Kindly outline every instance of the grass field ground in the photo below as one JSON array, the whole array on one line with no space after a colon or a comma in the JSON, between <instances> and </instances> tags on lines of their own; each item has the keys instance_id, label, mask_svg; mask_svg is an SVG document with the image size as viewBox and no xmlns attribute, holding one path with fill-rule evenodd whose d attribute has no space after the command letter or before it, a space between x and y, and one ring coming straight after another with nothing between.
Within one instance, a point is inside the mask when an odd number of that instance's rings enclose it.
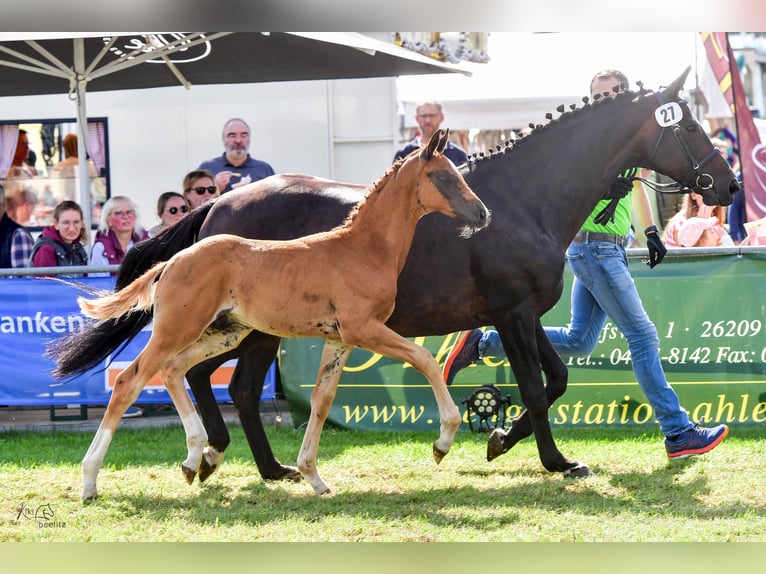
<instances>
[{"instance_id":1,"label":"grass field ground","mask_svg":"<svg viewBox=\"0 0 766 574\"><path fill-rule=\"evenodd\" d=\"M485 462L486 436L461 431L450 454L437 466L431 458L431 444L437 433L372 432L325 430L319 450L319 469L334 494L317 498L307 483L264 482L259 477L240 427L232 428L232 443L222 469L203 484L186 485L179 466L186 453L182 428L171 428L117 431L99 478L100 499L87 505L81 501L80 464L93 433L2 433L0 541L373 541L500 542L513 541L562 542L623 542L766 541L766 448L762 428L735 428L721 446L704 456L680 461L667 461L659 433L654 430L557 430L558 447L567 455L589 464L595 473L592 478L573 480L543 470L533 441L526 440L492 463ZM277 458L294 465L302 435L301 431L267 429Z\"/></svg>"}]
</instances>

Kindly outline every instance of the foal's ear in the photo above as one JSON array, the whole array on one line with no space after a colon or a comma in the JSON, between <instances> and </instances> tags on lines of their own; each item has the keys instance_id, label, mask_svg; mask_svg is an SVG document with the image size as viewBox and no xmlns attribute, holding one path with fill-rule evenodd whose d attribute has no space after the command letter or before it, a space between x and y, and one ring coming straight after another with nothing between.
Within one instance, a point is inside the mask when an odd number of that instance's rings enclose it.
<instances>
[{"instance_id":1,"label":"foal's ear","mask_svg":"<svg viewBox=\"0 0 766 574\"><path fill-rule=\"evenodd\" d=\"M420 158L425 161L428 161L432 158L435 151L442 151L438 149L441 142L442 130L436 130L432 136L427 145L420 154Z\"/></svg>"},{"instance_id":2,"label":"foal's ear","mask_svg":"<svg viewBox=\"0 0 766 574\"><path fill-rule=\"evenodd\" d=\"M687 77L691 69L691 66L688 66L684 72L666 88L663 91L663 95L665 95L667 101L678 98L678 94L683 87L685 83Z\"/></svg>"}]
</instances>

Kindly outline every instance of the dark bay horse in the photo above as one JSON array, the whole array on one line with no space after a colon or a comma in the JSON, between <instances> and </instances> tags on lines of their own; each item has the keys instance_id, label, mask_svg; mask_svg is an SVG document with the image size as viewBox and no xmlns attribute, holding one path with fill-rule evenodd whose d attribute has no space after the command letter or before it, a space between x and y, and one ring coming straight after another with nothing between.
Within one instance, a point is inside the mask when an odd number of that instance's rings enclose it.
<instances>
[{"instance_id":1,"label":"dark bay horse","mask_svg":"<svg viewBox=\"0 0 766 574\"><path fill-rule=\"evenodd\" d=\"M493 225L468 241L456 240L453 222L436 213L421 220L399 282L395 311L386 324L405 337L439 335L494 324L502 339L526 408L503 439L503 452L534 432L542 463L547 470L579 475L589 473L587 466L563 456L555 446L548 419L548 407L566 391L567 370L544 334L539 318L559 300L562 290L566 247L616 175L631 167L645 167L668 176L701 194L708 205L728 205L739 187L734 175L679 96L689 70L659 93L644 89L585 104L577 109L560 107L561 116L538 128L519 142L472 159L462 169L467 182L493 212ZM133 248L124 260L117 281L118 290L156 261L164 260L200 238L222 233L262 238L288 239L338 225L364 194L363 186L329 186L319 180L298 183L282 188L266 189L256 184L225 195L214 204L198 209L165 233ZM196 367L186 374L209 435L210 451L221 453L230 440L207 378L224 359L240 358L229 388L261 475L267 479L296 478L296 470L275 460L259 417L259 399L264 377L278 349L279 337L253 332L238 349ZM80 340L57 359L62 375L79 373L95 366L148 323L151 315L135 313L127 322L106 324L88 340ZM677 103L678 122L660 126L655 112ZM211 473L220 458L210 457Z\"/></svg>"},{"instance_id":2,"label":"dark bay horse","mask_svg":"<svg viewBox=\"0 0 766 574\"><path fill-rule=\"evenodd\" d=\"M97 496L96 479L112 437L122 415L151 377L158 372L180 414L186 432L188 455L181 468L190 484L197 474L208 438L184 385L184 375L190 367L233 348L253 330L281 337L324 337L326 342L311 403L311 415L298 458L298 469L319 495L330 491L317 472L316 458L321 431L328 415L342 369L354 346L410 363L428 379L439 406L441 428L432 450L438 464L450 449L461 418L442 377L439 365L429 352L384 325L393 312L399 272L403 269L419 218L434 211L465 221L464 237L489 225L489 212L444 153L449 133L438 131L420 152L415 152L391 167L341 227L288 241L259 240L224 234L208 237L159 264L122 289L96 299L78 298L83 314L101 321L118 320L134 311L153 310L154 326L148 343L132 363L119 373L104 418L83 461L83 499L93 499ZM202 293L190 280L205 286ZM292 181L300 177L274 176Z\"/></svg>"}]
</instances>

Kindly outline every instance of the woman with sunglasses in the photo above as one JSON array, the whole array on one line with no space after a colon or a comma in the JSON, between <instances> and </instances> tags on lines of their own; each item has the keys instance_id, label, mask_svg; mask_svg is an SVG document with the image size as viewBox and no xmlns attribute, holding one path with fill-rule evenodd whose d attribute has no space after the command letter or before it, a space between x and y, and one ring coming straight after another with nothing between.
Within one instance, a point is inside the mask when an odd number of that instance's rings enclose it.
<instances>
[{"instance_id":1,"label":"woman with sunglasses","mask_svg":"<svg viewBox=\"0 0 766 574\"><path fill-rule=\"evenodd\" d=\"M206 169L199 169L187 173L183 181L184 195L192 209L201 205L220 195L220 193L216 185L212 172Z\"/></svg>"},{"instance_id":2,"label":"woman with sunglasses","mask_svg":"<svg viewBox=\"0 0 766 574\"><path fill-rule=\"evenodd\" d=\"M126 196L114 196L105 202L102 208L99 226L91 250L89 264L93 266L100 266L120 264L124 258L126 253L134 244L149 238L149 234L138 222L138 209L136 203ZM96 276L104 274L95 273L90 276Z\"/></svg>"},{"instance_id":3,"label":"woman with sunglasses","mask_svg":"<svg viewBox=\"0 0 766 574\"><path fill-rule=\"evenodd\" d=\"M157 214L161 221L149 230L149 234L153 237L157 235L165 229L171 226L183 218L191 210L185 198L179 192L170 191L162 193L158 198L157 205Z\"/></svg>"}]
</instances>

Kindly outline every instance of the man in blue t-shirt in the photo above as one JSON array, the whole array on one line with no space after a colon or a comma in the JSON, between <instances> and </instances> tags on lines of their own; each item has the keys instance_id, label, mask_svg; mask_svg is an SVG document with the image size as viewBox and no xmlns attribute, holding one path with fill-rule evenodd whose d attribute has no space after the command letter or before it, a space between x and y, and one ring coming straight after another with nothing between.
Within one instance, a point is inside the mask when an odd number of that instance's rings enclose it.
<instances>
[{"instance_id":1,"label":"man in blue t-shirt","mask_svg":"<svg viewBox=\"0 0 766 574\"><path fill-rule=\"evenodd\" d=\"M222 193L275 174L274 170L268 163L252 158L249 153L250 137L251 132L248 124L240 118L232 118L225 123L223 130L222 139L225 151L221 156L211 159L200 164L199 169L206 169L214 174L217 187Z\"/></svg>"},{"instance_id":2,"label":"man in blue t-shirt","mask_svg":"<svg viewBox=\"0 0 766 574\"><path fill-rule=\"evenodd\" d=\"M397 151L394 157L394 162L399 159L408 155L413 151L423 146L423 142L428 142L433 134L439 129L441 124L444 120L444 115L442 105L439 101L429 101L417 104L415 118L419 128L419 135L406 145ZM455 165L459 165L467 161L467 156L465 151L455 144L448 142L446 147L444 153Z\"/></svg>"}]
</instances>

